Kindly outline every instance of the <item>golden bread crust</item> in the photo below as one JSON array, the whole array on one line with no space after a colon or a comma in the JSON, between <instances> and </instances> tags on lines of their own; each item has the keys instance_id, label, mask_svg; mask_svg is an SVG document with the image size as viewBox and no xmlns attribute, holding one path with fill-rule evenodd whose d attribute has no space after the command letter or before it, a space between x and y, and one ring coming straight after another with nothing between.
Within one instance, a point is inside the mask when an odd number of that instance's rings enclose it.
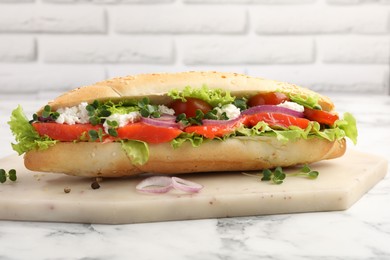
<instances>
[{"instance_id":1,"label":"golden bread crust","mask_svg":"<svg viewBox=\"0 0 390 260\"><path fill-rule=\"evenodd\" d=\"M176 149L172 148L169 143L157 144L149 144L150 157L147 163L141 166L134 166L121 147L121 143L93 143L89 142L71 143L59 143L44 151L30 151L25 154L25 167L33 171L56 172L77 176L96 177L116 177L136 175L143 173L177 174L197 172L244 171L257 170L280 166L285 167L339 157L344 154L346 147L344 139L332 142L317 138L284 143L279 141L274 137L234 137L224 141L210 140L197 147L193 147L189 142Z\"/></svg>"},{"instance_id":2,"label":"golden bread crust","mask_svg":"<svg viewBox=\"0 0 390 260\"><path fill-rule=\"evenodd\" d=\"M49 103L53 110L63 107L68 107L80 104L82 102L92 102L95 100L113 100L120 99L149 97L154 102L168 103L171 100L165 95L172 89L180 90L187 86L195 87L201 87L204 85L212 89L216 89L220 88L230 91L233 96L239 97L259 93L263 93L279 91L308 96L317 95L319 98L319 103L325 111L332 111L334 106L329 98L308 89L293 84L260 78L252 77L246 75L234 73L214 72L213 71L201 72L192 72L143 74L132 76L120 77L100 82L89 86L85 86L68 92L60 96Z\"/></svg>"}]
</instances>

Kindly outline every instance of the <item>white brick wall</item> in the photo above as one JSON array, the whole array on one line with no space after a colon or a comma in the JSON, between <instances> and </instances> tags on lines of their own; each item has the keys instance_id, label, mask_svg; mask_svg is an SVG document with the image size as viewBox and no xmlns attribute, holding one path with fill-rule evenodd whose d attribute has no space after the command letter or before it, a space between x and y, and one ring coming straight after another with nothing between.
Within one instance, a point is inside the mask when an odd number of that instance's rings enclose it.
<instances>
[{"instance_id":1,"label":"white brick wall","mask_svg":"<svg viewBox=\"0 0 390 260\"><path fill-rule=\"evenodd\" d=\"M236 7L216 6L177 6L165 5L163 6L132 6L115 8L113 14L115 31L119 33L148 33L191 34L195 33L200 34L209 34L213 33L218 34L240 34L244 33L247 25L246 20L246 14L245 10L237 11Z\"/></svg>"},{"instance_id":2,"label":"white brick wall","mask_svg":"<svg viewBox=\"0 0 390 260\"><path fill-rule=\"evenodd\" d=\"M0 94L25 93L56 93L107 78L134 73L193 70L212 70L231 71L291 82L322 91L363 92L389 94L390 30L390 0L0 0Z\"/></svg>"}]
</instances>

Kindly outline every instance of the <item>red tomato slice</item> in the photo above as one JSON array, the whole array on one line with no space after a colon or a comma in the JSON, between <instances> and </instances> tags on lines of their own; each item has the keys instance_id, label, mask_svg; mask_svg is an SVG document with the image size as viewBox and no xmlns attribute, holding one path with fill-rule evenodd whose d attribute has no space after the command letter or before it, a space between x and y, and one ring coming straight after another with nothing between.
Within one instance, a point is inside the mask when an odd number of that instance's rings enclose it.
<instances>
[{"instance_id":1,"label":"red tomato slice","mask_svg":"<svg viewBox=\"0 0 390 260\"><path fill-rule=\"evenodd\" d=\"M277 105L284 102L285 101L289 100L288 99L287 95L284 94L279 92L272 92L268 93L260 93L256 95L251 97L248 101L248 105L251 107L261 105Z\"/></svg>"},{"instance_id":2,"label":"red tomato slice","mask_svg":"<svg viewBox=\"0 0 390 260\"><path fill-rule=\"evenodd\" d=\"M289 128L287 127L291 126L296 126L305 129L308 127L310 121L309 120L304 118L300 118L284 114L279 113L275 113L265 112L263 113L259 113L245 116L245 119L244 124L248 126L255 126L258 122L263 121L269 125L270 126L276 126Z\"/></svg>"},{"instance_id":3,"label":"red tomato slice","mask_svg":"<svg viewBox=\"0 0 390 260\"><path fill-rule=\"evenodd\" d=\"M55 140L66 142L71 142L75 140L80 140L81 136L89 137L85 134L90 130L94 130L98 131L99 129L103 130L101 125L94 126L90 124L77 124L71 125L65 124L61 124L50 122L52 123L45 123L41 122L39 123L33 123L32 125L38 133L42 136L47 136Z\"/></svg>"},{"instance_id":4,"label":"red tomato slice","mask_svg":"<svg viewBox=\"0 0 390 260\"><path fill-rule=\"evenodd\" d=\"M168 142L172 140L182 133L181 129L154 126L142 123L133 123L117 129L118 138L122 139L137 140L144 141L148 143L159 143Z\"/></svg>"},{"instance_id":5,"label":"red tomato slice","mask_svg":"<svg viewBox=\"0 0 390 260\"><path fill-rule=\"evenodd\" d=\"M304 113L305 117L312 121L316 121L323 124L329 125L333 125L335 121L339 119L340 118L336 115L325 111L312 109L308 108L305 108Z\"/></svg>"},{"instance_id":6,"label":"red tomato slice","mask_svg":"<svg viewBox=\"0 0 390 260\"><path fill-rule=\"evenodd\" d=\"M176 100L172 102L169 106L171 108L175 111L175 115L178 115L184 113L188 117L194 117L196 116L196 112L197 110L201 110L204 114L208 113L212 108L212 106L206 102L200 99L196 98L186 98L186 102L184 102L180 100Z\"/></svg>"}]
</instances>

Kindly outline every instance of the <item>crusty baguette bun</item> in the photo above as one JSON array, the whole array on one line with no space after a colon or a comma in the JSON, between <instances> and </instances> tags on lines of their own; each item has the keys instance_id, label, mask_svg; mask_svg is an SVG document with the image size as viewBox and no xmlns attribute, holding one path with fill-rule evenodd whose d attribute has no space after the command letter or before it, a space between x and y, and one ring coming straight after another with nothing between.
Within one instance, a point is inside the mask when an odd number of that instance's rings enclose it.
<instances>
[{"instance_id":1,"label":"crusty baguette bun","mask_svg":"<svg viewBox=\"0 0 390 260\"><path fill-rule=\"evenodd\" d=\"M314 162L339 157L344 154L346 147L345 140L330 142L323 139L315 138L293 142L283 143L272 137L237 137L221 141L213 140L206 142L199 147L194 147L189 143L183 144L180 148L174 149L169 143L155 144L149 144L150 157L147 163L141 166L133 165L119 143L92 143L88 142L72 143L59 143L47 150L27 152L25 156L25 166L32 171L59 172L77 176L96 177L115 177L136 175L142 173L176 174L198 172L241 171L255 170L279 166L283 167Z\"/></svg>"},{"instance_id":2,"label":"crusty baguette bun","mask_svg":"<svg viewBox=\"0 0 390 260\"><path fill-rule=\"evenodd\" d=\"M346 149L345 139L331 142L324 139L316 138L303 139L293 142L283 142L274 137L232 137L224 141L214 140L206 141L198 147L194 147L188 142L175 149L171 147L170 143L154 144L149 144L150 157L147 163L143 165L134 165L118 143L81 142L77 143L69 142L60 142L44 151L30 150L25 155L25 166L32 171L58 172L78 176L87 176L116 177L134 175L142 173L176 174L197 172L234 171L246 171L316 162L321 160L335 158L343 155ZM324 111L333 111L334 106L330 99L310 90L291 84L233 73L205 72L185 72L168 74L145 74L112 79L73 90L60 96L49 103L53 110L63 107L68 107L87 102L110 100L133 99L148 97L151 101L166 104L172 100L166 94L172 89L182 90L185 86L198 87L205 85L210 88L220 88L230 91L233 96L241 97L255 94L279 91L307 96L318 95L319 103Z\"/></svg>"},{"instance_id":3,"label":"crusty baguette bun","mask_svg":"<svg viewBox=\"0 0 390 260\"><path fill-rule=\"evenodd\" d=\"M319 98L319 103L324 111L333 111L334 105L328 97L321 95L306 88L303 88L296 85L267 79L251 77L246 75L234 73L210 72L183 72L177 73L143 74L112 79L96 83L96 84L75 89L60 96L49 103L53 110L63 107L67 107L77 105L84 101L90 103L96 100L113 100L120 99L149 97L150 100L161 104L167 104L170 100L167 96L167 92L173 89L181 90L188 86L196 88L205 85L209 88L214 89L224 89L230 91L233 96L240 97L257 93L263 93L279 91L308 96L317 95Z\"/></svg>"}]
</instances>

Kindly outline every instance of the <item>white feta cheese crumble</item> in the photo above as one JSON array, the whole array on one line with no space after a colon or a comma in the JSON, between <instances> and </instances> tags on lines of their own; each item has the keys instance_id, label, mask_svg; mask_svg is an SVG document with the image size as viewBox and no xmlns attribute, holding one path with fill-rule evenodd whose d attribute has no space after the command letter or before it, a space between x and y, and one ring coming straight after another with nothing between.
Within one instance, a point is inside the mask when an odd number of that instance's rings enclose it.
<instances>
[{"instance_id":1,"label":"white feta cheese crumble","mask_svg":"<svg viewBox=\"0 0 390 260\"><path fill-rule=\"evenodd\" d=\"M223 113L225 112L227 117L228 117L230 121L230 119L235 119L239 117L241 113L240 109L234 105L232 104L226 104L228 105L224 105L220 108L218 107L216 108L217 112L217 116L220 118Z\"/></svg>"},{"instance_id":2,"label":"white feta cheese crumble","mask_svg":"<svg viewBox=\"0 0 390 260\"><path fill-rule=\"evenodd\" d=\"M78 123L88 123L89 121L88 111L86 110L87 102L83 102L77 106L70 107L60 108L56 111L57 113L58 111L59 115L55 122L61 124L67 124L72 125Z\"/></svg>"},{"instance_id":3,"label":"white feta cheese crumble","mask_svg":"<svg viewBox=\"0 0 390 260\"><path fill-rule=\"evenodd\" d=\"M130 123L133 123L139 120L141 116L142 115L138 112L131 112L127 114L113 114L106 118L106 119L103 125L105 132L108 133L108 129L110 128L107 122L108 121L113 122L111 121L115 121L118 123L118 127L122 127Z\"/></svg>"},{"instance_id":4,"label":"white feta cheese crumble","mask_svg":"<svg viewBox=\"0 0 390 260\"><path fill-rule=\"evenodd\" d=\"M174 115L175 113L176 112L172 109L167 107L168 106L162 105L158 105L158 112L162 114Z\"/></svg>"},{"instance_id":5,"label":"white feta cheese crumble","mask_svg":"<svg viewBox=\"0 0 390 260\"><path fill-rule=\"evenodd\" d=\"M304 106L298 104L294 102L286 101L276 106L287 108L298 112L304 112Z\"/></svg>"}]
</instances>

